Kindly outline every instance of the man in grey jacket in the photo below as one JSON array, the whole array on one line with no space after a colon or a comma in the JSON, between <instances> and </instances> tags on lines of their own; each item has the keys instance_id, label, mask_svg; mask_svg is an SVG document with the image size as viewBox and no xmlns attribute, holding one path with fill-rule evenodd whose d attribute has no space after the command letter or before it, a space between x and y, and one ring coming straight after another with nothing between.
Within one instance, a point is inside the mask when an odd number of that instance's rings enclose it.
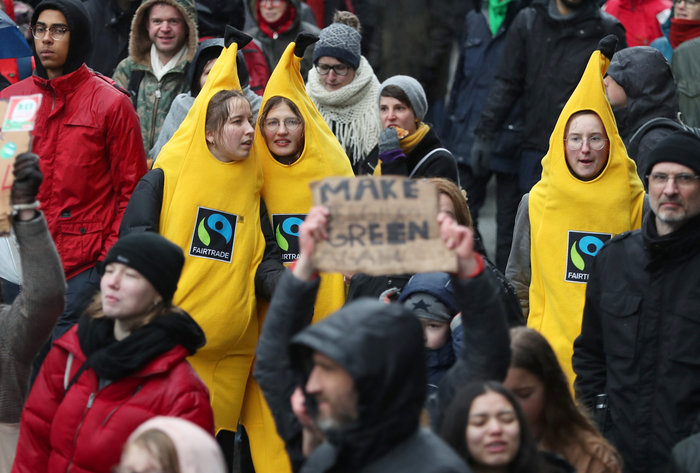
<instances>
[{"instance_id":1,"label":"man in grey jacket","mask_svg":"<svg viewBox=\"0 0 700 473\"><path fill-rule=\"evenodd\" d=\"M12 225L18 241L23 279L21 291L12 305L0 304L0 471L10 471L13 460L19 429L20 414L27 394L29 373L32 361L42 346L47 341L56 322L64 307L65 279L60 260L42 213L38 211L36 197L42 178L37 155L30 153L23 153L16 158L14 168L14 181L11 191L11 204L13 211Z\"/></svg>"}]
</instances>

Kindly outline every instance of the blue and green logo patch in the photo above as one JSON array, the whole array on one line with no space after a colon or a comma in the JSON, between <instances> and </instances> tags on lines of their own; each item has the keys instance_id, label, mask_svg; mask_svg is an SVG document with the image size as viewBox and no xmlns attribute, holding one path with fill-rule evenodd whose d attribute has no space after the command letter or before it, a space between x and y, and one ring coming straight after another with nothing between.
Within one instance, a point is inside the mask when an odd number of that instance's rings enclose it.
<instances>
[{"instance_id":1,"label":"blue and green logo patch","mask_svg":"<svg viewBox=\"0 0 700 473\"><path fill-rule=\"evenodd\" d=\"M612 234L586 232L568 231L567 260L565 280L569 282L587 283L590 273L590 267L593 259L606 242L612 238Z\"/></svg>"},{"instance_id":2,"label":"blue and green logo patch","mask_svg":"<svg viewBox=\"0 0 700 473\"><path fill-rule=\"evenodd\" d=\"M299 255L299 229L307 214L273 214L272 217L273 231L274 231L277 243L282 252L282 262L287 263L295 261Z\"/></svg>"},{"instance_id":3,"label":"blue and green logo patch","mask_svg":"<svg viewBox=\"0 0 700 473\"><path fill-rule=\"evenodd\" d=\"M217 260L231 263L235 237L236 227L238 216L236 215L202 207L198 209L189 255L199 257Z\"/></svg>"}]
</instances>

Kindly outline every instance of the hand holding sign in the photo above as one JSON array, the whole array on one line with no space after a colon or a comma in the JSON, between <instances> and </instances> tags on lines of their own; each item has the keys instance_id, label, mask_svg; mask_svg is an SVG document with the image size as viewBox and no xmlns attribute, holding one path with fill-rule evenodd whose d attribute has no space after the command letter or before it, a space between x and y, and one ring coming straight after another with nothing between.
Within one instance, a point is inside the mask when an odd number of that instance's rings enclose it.
<instances>
[{"instance_id":1,"label":"hand holding sign","mask_svg":"<svg viewBox=\"0 0 700 473\"><path fill-rule=\"evenodd\" d=\"M329 217L326 237L314 246L313 261L316 268L323 272L363 273L374 275L438 271L457 272L457 259L454 252L446 248L441 238L437 220L438 206L438 192L436 186L429 181L390 176L376 177L346 178L327 178L312 185L314 204L328 207Z\"/></svg>"}]
</instances>

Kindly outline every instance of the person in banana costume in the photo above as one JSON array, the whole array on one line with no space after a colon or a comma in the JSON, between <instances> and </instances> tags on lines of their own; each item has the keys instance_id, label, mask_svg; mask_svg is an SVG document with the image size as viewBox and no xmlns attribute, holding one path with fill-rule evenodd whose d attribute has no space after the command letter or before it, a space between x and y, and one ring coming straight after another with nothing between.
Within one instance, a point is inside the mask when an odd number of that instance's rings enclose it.
<instances>
[{"instance_id":1,"label":"person in banana costume","mask_svg":"<svg viewBox=\"0 0 700 473\"><path fill-rule=\"evenodd\" d=\"M592 259L603 244L615 235L641 227L644 192L642 183L637 175L634 161L629 158L619 134L612 110L606 98L603 79L613 53L615 39L608 36L601 41L599 49L592 54L581 80L562 111L551 135L549 150L542 160L542 178L522 200L517 215L512 248L505 274L514 284L529 326L543 334L552 346L571 384L574 378L571 360L574 339L580 332L586 285Z\"/></svg>"}]
</instances>

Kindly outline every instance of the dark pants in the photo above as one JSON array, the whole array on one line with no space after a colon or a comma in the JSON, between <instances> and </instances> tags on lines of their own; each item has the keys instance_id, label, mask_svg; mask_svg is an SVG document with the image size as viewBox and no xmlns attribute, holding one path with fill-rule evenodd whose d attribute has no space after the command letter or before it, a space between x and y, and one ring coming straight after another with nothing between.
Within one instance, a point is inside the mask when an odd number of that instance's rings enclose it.
<instances>
[{"instance_id":1,"label":"dark pants","mask_svg":"<svg viewBox=\"0 0 700 473\"><path fill-rule=\"evenodd\" d=\"M522 194L528 193L532 187L541 179L542 170L541 161L545 153L537 150L522 150L520 156L520 174L519 187Z\"/></svg>"},{"instance_id":2,"label":"dark pants","mask_svg":"<svg viewBox=\"0 0 700 473\"><path fill-rule=\"evenodd\" d=\"M67 280L67 284L65 296L65 309L63 314L59 318L52 332L50 341L44 346L35 359L32 368L32 373L30 378L32 385L46 356L54 341L58 339L70 329L78 320L92 300L94 296L99 290L99 285L100 277L96 266L82 272Z\"/></svg>"},{"instance_id":3,"label":"dark pants","mask_svg":"<svg viewBox=\"0 0 700 473\"><path fill-rule=\"evenodd\" d=\"M485 176L475 176L469 166L460 163L460 172L462 183L467 192L469 207L476 228L478 229L479 213L485 202L487 186L492 174L496 179L496 247L495 264L500 271L504 273L510 251L513 234L515 217L522 194L518 186L519 176L515 174L496 172L491 172Z\"/></svg>"},{"instance_id":4,"label":"dark pants","mask_svg":"<svg viewBox=\"0 0 700 473\"><path fill-rule=\"evenodd\" d=\"M226 430L222 430L216 435L216 439L223 453L227 466L227 472L232 473L254 473L254 468L250 451L250 446L248 437L243 426L239 424L236 432Z\"/></svg>"}]
</instances>

